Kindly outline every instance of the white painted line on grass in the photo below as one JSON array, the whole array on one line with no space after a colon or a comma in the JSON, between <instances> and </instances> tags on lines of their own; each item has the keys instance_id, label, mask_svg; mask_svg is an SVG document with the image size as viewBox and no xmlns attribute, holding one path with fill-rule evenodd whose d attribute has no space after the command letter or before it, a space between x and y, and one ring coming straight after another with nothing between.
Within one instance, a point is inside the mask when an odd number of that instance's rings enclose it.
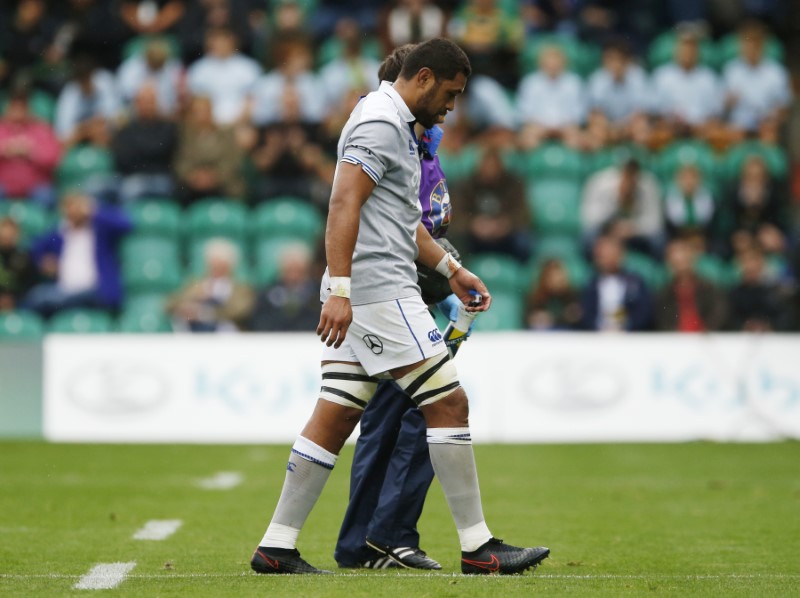
<instances>
[{"instance_id":1,"label":"white painted line on grass","mask_svg":"<svg viewBox=\"0 0 800 598\"><path fill-rule=\"evenodd\" d=\"M125 580L131 570L136 566L136 562L120 562L116 563L107 563L95 565L87 574L83 575L73 587L79 590L91 590L112 589L116 587Z\"/></svg>"},{"instance_id":2,"label":"white painted line on grass","mask_svg":"<svg viewBox=\"0 0 800 598\"><path fill-rule=\"evenodd\" d=\"M241 484L244 478L244 476L239 472L218 472L210 477L199 480L197 485L201 488L209 490L229 490Z\"/></svg>"},{"instance_id":3,"label":"white painted line on grass","mask_svg":"<svg viewBox=\"0 0 800 598\"><path fill-rule=\"evenodd\" d=\"M166 539L178 530L182 524L182 520L174 519L176 520L150 520L132 536L134 540L154 540L158 541Z\"/></svg>"}]
</instances>

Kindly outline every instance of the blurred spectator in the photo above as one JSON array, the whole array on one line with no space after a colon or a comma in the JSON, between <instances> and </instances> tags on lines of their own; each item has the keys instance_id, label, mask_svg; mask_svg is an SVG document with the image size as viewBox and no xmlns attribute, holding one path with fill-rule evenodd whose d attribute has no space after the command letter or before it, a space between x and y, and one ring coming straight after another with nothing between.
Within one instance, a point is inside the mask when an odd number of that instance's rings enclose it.
<instances>
[{"instance_id":1,"label":"blurred spectator","mask_svg":"<svg viewBox=\"0 0 800 598\"><path fill-rule=\"evenodd\" d=\"M118 208L107 206L98 206L92 197L79 193L73 193L64 197L61 204L62 223L59 228L46 234L34 242L32 252L41 276L48 281L35 286L25 298L25 306L47 317L60 310L79 307L117 309L122 301L123 291L117 252L120 240L132 229L132 224L126 213Z\"/></svg>"},{"instance_id":2,"label":"blurred spectator","mask_svg":"<svg viewBox=\"0 0 800 598\"><path fill-rule=\"evenodd\" d=\"M380 63L373 59L362 55L362 33L359 29L358 24L354 19L346 18L337 23L336 32L337 37L342 41L343 53L319 70L319 82L325 97L325 105L331 105L340 101L348 91L354 90L365 93L372 89L376 80Z\"/></svg>"},{"instance_id":3,"label":"blurred spectator","mask_svg":"<svg viewBox=\"0 0 800 598\"><path fill-rule=\"evenodd\" d=\"M647 172L642 172L639 163L635 160L628 160L620 167L609 168L596 173L589 178L584 189L581 208L581 218L584 241L589 244L597 235L610 234L622 241L629 248L658 256L663 239L664 222L662 212L660 188L654 176Z\"/></svg>"},{"instance_id":4,"label":"blurred spectator","mask_svg":"<svg viewBox=\"0 0 800 598\"><path fill-rule=\"evenodd\" d=\"M498 134L502 130L510 134L516 131L518 122L517 113L513 103L503 87L493 78L483 75L470 76L469 83L456 106L456 111L465 110L471 127L476 133L484 133L487 129ZM492 144L484 135L481 141ZM513 142L513 136L509 136L509 143ZM499 135L495 134L492 138L497 139ZM502 143L504 136L497 141ZM448 116L448 120L453 117Z\"/></svg>"},{"instance_id":5,"label":"blurred spectator","mask_svg":"<svg viewBox=\"0 0 800 598\"><path fill-rule=\"evenodd\" d=\"M588 284L582 295L582 328L589 330L606 331L644 331L650 328L652 317L652 309L650 296L643 280L638 276L623 269L624 247L620 241L610 236L601 236L595 241L593 251L596 274Z\"/></svg>"},{"instance_id":6,"label":"blurred spectator","mask_svg":"<svg viewBox=\"0 0 800 598\"><path fill-rule=\"evenodd\" d=\"M153 39L146 44L143 52L135 54L130 57L121 64L117 72L117 84L122 101L127 106L131 105L139 90L146 85L151 85L156 89L159 107L159 111L164 115L173 116L178 112L180 93L183 88L183 67L177 59L170 57L170 46L164 39Z\"/></svg>"},{"instance_id":7,"label":"blurred spectator","mask_svg":"<svg viewBox=\"0 0 800 598\"><path fill-rule=\"evenodd\" d=\"M641 67L633 62L628 45L624 40L616 40L608 43L604 49L601 68L594 72L588 82L589 134L591 141L591 146L595 149L608 144L631 140L644 144L647 140L647 116L650 90L647 75Z\"/></svg>"},{"instance_id":8,"label":"blurred spectator","mask_svg":"<svg viewBox=\"0 0 800 598\"><path fill-rule=\"evenodd\" d=\"M322 205L326 204L333 178L335 163L323 150L320 144L321 134L319 125L302 121L299 95L293 86L287 86L282 96L281 120L262 128L259 132L257 144L250 155L256 172L255 188L252 193L258 201L282 195L290 195L311 199Z\"/></svg>"},{"instance_id":9,"label":"blurred spectator","mask_svg":"<svg viewBox=\"0 0 800 598\"><path fill-rule=\"evenodd\" d=\"M526 202L523 182L506 169L499 151L495 149L487 149L481 159L473 176L462 181L457 194L460 212L465 217L454 220L456 234L464 235L468 253L501 253L509 255L523 262L529 258L531 242L530 227L531 219Z\"/></svg>"},{"instance_id":10,"label":"blurred spectator","mask_svg":"<svg viewBox=\"0 0 800 598\"><path fill-rule=\"evenodd\" d=\"M722 331L727 319L727 301L725 295L714 285L696 275L694 268L696 254L688 241L674 240L667 247L665 254L672 280L657 296L655 313L657 329L663 331L686 332Z\"/></svg>"},{"instance_id":11,"label":"blurred spectator","mask_svg":"<svg viewBox=\"0 0 800 598\"><path fill-rule=\"evenodd\" d=\"M523 0L521 8L521 15L526 26L526 30L529 35L541 32L556 32L574 36L577 27L576 18L581 2L573 0Z\"/></svg>"},{"instance_id":12,"label":"blurred spectator","mask_svg":"<svg viewBox=\"0 0 800 598\"><path fill-rule=\"evenodd\" d=\"M33 118L29 110L27 90L18 89L13 91L2 119L0 119L0 198L28 198L45 207L51 207L55 202L53 180L60 153L59 143L51 127L47 124Z\"/></svg>"},{"instance_id":13,"label":"blurred spectator","mask_svg":"<svg viewBox=\"0 0 800 598\"><path fill-rule=\"evenodd\" d=\"M278 280L258 293L251 323L252 330L265 332L276 331L307 331L314 330L318 324L320 315L319 284L317 277L312 274L313 256L307 246L301 243L286 246L280 253Z\"/></svg>"},{"instance_id":14,"label":"blurred spectator","mask_svg":"<svg viewBox=\"0 0 800 598\"><path fill-rule=\"evenodd\" d=\"M36 281L36 269L30 254L21 247L19 225L12 219L4 216L0 221L0 312L13 310L17 308L24 296Z\"/></svg>"},{"instance_id":15,"label":"blurred spectator","mask_svg":"<svg viewBox=\"0 0 800 598\"><path fill-rule=\"evenodd\" d=\"M429 0L399 0L396 5L389 10L386 17L385 30L385 47L394 48L409 43L417 43L441 36L444 30L445 20L445 15L441 8Z\"/></svg>"},{"instance_id":16,"label":"blurred spectator","mask_svg":"<svg viewBox=\"0 0 800 598\"><path fill-rule=\"evenodd\" d=\"M117 3L106 0L67 0L59 2L51 2L49 13L56 15L60 25L53 47L54 59L59 60L82 54L91 56L105 69L112 69L118 66L122 45L127 35L121 20L118 16Z\"/></svg>"},{"instance_id":17,"label":"blurred spectator","mask_svg":"<svg viewBox=\"0 0 800 598\"><path fill-rule=\"evenodd\" d=\"M739 30L740 57L727 64L724 71L724 82L730 122L734 128L748 134L758 133L762 140L769 143L776 143L782 125L786 120L792 99L789 77L784 66L769 59L764 56L764 47L768 32L761 24L752 21L747 23Z\"/></svg>"},{"instance_id":18,"label":"blurred spectator","mask_svg":"<svg viewBox=\"0 0 800 598\"><path fill-rule=\"evenodd\" d=\"M497 0L467 0L462 7L453 17L448 26L449 36L463 48L469 57L475 74L483 74L493 77L503 86L510 89L517 85L518 56L524 41L524 28L520 20L507 13L503 7L499 6Z\"/></svg>"},{"instance_id":19,"label":"blurred spectator","mask_svg":"<svg viewBox=\"0 0 800 598\"><path fill-rule=\"evenodd\" d=\"M13 79L20 75L32 78L40 62L50 50L56 34L58 24L52 15L47 14L46 0L20 0L13 14L4 22L0 14L0 54L8 61L9 67L8 78Z\"/></svg>"},{"instance_id":20,"label":"blurred spectator","mask_svg":"<svg viewBox=\"0 0 800 598\"><path fill-rule=\"evenodd\" d=\"M183 16L186 8L185 0L120 0L119 13L128 30L134 35L155 35L171 31Z\"/></svg>"},{"instance_id":21,"label":"blurred spectator","mask_svg":"<svg viewBox=\"0 0 800 598\"><path fill-rule=\"evenodd\" d=\"M174 168L178 184L178 196L185 206L200 198L212 196L242 197L244 190L240 174L242 154L232 129L218 126L213 119L211 101L208 97L199 96L192 99L188 112L180 129Z\"/></svg>"},{"instance_id":22,"label":"blurred spectator","mask_svg":"<svg viewBox=\"0 0 800 598\"><path fill-rule=\"evenodd\" d=\"M614 37L625 37L638 53L644 53L652 38L669 24L663 21L662 11L664 7L664 0L567 0L578 13L578 34L581 40L601 45ZM705 0L677 0L681 1L702 2Z\"/></svg>"},{"instance_id":23,"label":"blurred spectator","mask_svg":"<svg viewBox=\"0 0 800 598\"><path fill-rule=\"evenodd\" d=\"M582 314L579 294L571 286L567 272L563 264L558 259L548 259L543 264L538 279L532 287L526 300L525 325L531 330L565 330L576 329L580 323Z\"/></svg>"},{"instance_id":24,"label":"blurred spectator","mask_svg":"<svg viewBox=\"0 0 800 598\"><path fill-rule=\"evenodd\" d=\"M229 332L243 329L251 315L254 301L253 292L249 286L237 280L235 272L239 257L236 245L225 239L211 239L204 248L206 272L202 278L189 283L169 298L165 307L172 316L176 330L196 332Z\"/></svg>"},{"instance_id":25,"label":"blurred spectator","mask_svg":"<svg viewBox=\"0 0 800 598\"><path fill-rule=\"evenodd\" d=\"M360 29L370 33L376 30L378 22L378 13L384 8L385 0L319 0L315 8L309 15L309 22L314 34L318 38L329 37L335 30L336 25L342 18L351 18L357 21Z\"/></svg>"},{"instance_id":26,"label":"blurred spectator","mask_svg":"<svg viewBox=\"0 0 800 598\"><path fill-rule=\"evenodd\" d=\"M171 168L177 144L177 128L174 123L159 114L157 92L153 85L146 85L140 88L135 98L134 113L133 118L117 132L112 141L111 147L117 171L122 175L119 192L120 199L126 202L145 196L170 197L173 193L173 183L171 173Z\"/></svg>"},{"instance_id":27,"label":"blurred spectator","mask_svg":"<svg viewBox=\"0 0 800 598\"><path fill-rule=\"evenodd\" d=\"M731 289L729 294L730 310L730 328L735 331L755 332L788 331L790 323L789 307L777 285L767 281L764 254L754 246L741 252L738 259L741 270L741 282Z\"/></svg>"},{"instance_id":28,"label":"blurred spectator","mask_svg":"<svg viewBox=\"0 0 800 598\"><path fill-rule=\"evenodd\" d=\"M80 56L74 60L72 80L64 87L57 101L55 120L55 129L58 136L67 147L82 142L99 143L97 135L99 128L98 123L102 123L108 129L119 114L120 106L113 75L107 71L95 67L92 59L87 56Z\"/></svg>"},{"instance_id":29,"label":"blurred spectator","mask_svg":"<svg viewBox=\"0 0 800 598\"><path fill-rule=\"evenodd\" d=\"M300 0L281 0L271 3L270 10L260 14L257 7L251 12L250 25L254 48L253 55L263 64L277 64L273 55L274 47L281 45L281 40L287 37L305 37L311 44L311 37L307 27L305 9L301 4ZM271 13L271 18L268 18L267 12Z\"/></svg>"},{"instance_id":30,"label":"blurred spectator","mask_svg":"<svg viewBox=\"0 0 800 598\"><path fill-rule=\"evenodd\" d=\"M225 125L243 122L249 118L252 91L261 71L257 62L237 51L236 36L232 29L225 27L210 28L206 36L206 53L187 70L187 88L192 94L208 96L212 101L214 119L218 124Z\"/></svg>"},{"instance_id":31,"label":"blurred spectator","mask_svg":"<svg viewBox=\"0 0 800 598\"><path fill-rule=\"evenodd\" d=\"M542 49L539 56L539 70L525 76L520 83L517 95L517 107L524 126L520 134L520 143L523 149L530 149L549 139L559 140L572 147L579 148L583 145L583 136L579 128L585 117L586 99L584 86L578 75L565 70L566 60L562 50L554 45Z\"/></svg>"},{"instance_id":32,"label":"blurred spectator","mask_svg":"<svg viewBox=\"0 0 800 598\"><path fill-rule=\"evenodd\" d=\"M702 136L707 134L707 126L716 124L722 113L724 92L717 76L710 68L699 64L699 34L690 30L683 30L679 35L676 45L674 61L657 68L653 74L653 86L652 93L656 103L655 111L660 116L664 135L679 136L691 135Z\"/></svg>"},{"instance_id":33,"label":"blurred spectator","mask_svg":"<svg viewBox=\"0 0 800 598\"><path fill-rule=\"evenodd\" d=\"M185 14L179 22L177 27L184 63L188 64L193 62L202 56L206 42L208 32L213 29L220 28L228 28L234 32L237 42L237 47L240 52L247 53L251 47L250 35L251 31L249 20L258 14L258 8L266 8L266 2L252 2L248 0L191 0L187 4Z\"/></svg>"},{"instance_id":34,"label":"blurred spectator","mask_svg":"<svg viewBox=\"0 0 800 598\"><path fill-rule=\"evenodd\" d=\"M709 239L712 235L716 208L715 201L711 193L703 183L701 171L693 164L684 164L676 171L674 183L669 187L664 199L664 210L667 229L670 238L683 237L698 234Z\"/></svg>"},{"instance_id":35,"label":"blurred spectator","mask_svg":"<svg viewBox=\"0 0 800 598\"><path fill-rule=\"evenodd\" d=\"M738 252L756 242L768 253L779 253L784 251L786 247L785 233L788 222L784 197L778 184L773 180L763 159L756 155L751 155L743 163L740 177L728 195L725 214L732 217L723 226L723 231L734 252Z\"/></svg>"},{"instance_id":36,"label":"blurred spectator","mask_svg":"<svg viewBox=\"0 0 800 598\"><path fill-rule=\"evenodd\" d=\"M325 93L312 69L313 59L312 50L306 38L302 35L284 36L276 46L274 52L277 67L261 76L255 86L254 91L253 123L259 127L280 120L281 99L286 88L290 85L294 86L299 96L302 120L308 122L320 122L323 118L326 108ZM375 77L366 83L371 87Z\"/></svg>"}]
</instances>

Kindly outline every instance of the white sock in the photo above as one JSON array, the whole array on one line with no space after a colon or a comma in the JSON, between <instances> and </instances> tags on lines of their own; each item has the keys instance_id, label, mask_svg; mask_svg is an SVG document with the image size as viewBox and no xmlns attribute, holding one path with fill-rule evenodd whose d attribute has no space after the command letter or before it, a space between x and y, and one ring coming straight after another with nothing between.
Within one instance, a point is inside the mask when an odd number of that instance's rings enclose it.
<instances>
[{"instance_id":1,"label":"white sock","mask_svg":"<svg viewBox=\"0 0 800 598\"><path fill-rule=\"evenodd\" d=\"M282 492L272 519L259 546L295 549L298 535L317 500L337 460L337 456L300 435L295 442L291 452Z\"/></svg>"},{"instance_id":2,"label":"white sock","mask_svg":"<svg viewBox=\"0 0 800 598\"><path fill-rule=\"evenodd\" d=\"M427 433L431 462L444 492L459 535L462 551L472 552L489 540L492 536L485 522L482 510L477 474L469 429L469 428L429 428Z\"/></svg>"}]
</instances>

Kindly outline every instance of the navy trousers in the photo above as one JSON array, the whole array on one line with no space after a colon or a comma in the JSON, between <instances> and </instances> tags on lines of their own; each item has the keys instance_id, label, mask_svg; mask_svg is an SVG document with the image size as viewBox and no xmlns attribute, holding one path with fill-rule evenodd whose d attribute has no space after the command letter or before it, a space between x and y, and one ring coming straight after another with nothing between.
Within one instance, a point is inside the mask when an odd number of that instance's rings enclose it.
<instances>
[{"instance_id":1,"label":"navy trousers","mask_svg":"<svg viewBox=\"0 0 800 598\"><path fill-rule=\"evenodd\" d=\"M419 535L416 527L426 496L434 475L428 452L425 421L422 413L393 381L382 381L364 412L361 421L361 432L357 442L352 465L349 502L336 546L334 557L341 566L354 566L361 562L375 558L375 552L364 544L366 536L385 545L419 547Z\"/></svg>"}]
</instances>

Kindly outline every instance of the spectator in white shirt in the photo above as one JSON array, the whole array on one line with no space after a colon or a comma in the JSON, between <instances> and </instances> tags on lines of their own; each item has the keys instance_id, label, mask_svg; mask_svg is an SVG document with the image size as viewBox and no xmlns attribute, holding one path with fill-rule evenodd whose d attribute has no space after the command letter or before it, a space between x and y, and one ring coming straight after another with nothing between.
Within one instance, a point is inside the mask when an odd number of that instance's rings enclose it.
<instances>
[{"instance_id":1,"label":"spectator in white shirt","mask_svg":"<svg viewBox=\"0 0 800 598\"><path fill-rule=\"evenodd\" d=\"M169 45L163 40L155 39L147 43L143 52L135 54L124 61L120 66L117 72L117 85L122 100L126 107L130 108L142 87L151 86L156 90L159 110L163 115L175 116L178 109L180 92L183 86L183 67L179 61L170 57Z\"/></svg>"},{"instance_id":2,"label":"spectator in white shirt","mask_svg":"<svg viewBox=\"0 0 800 598\"><path fill-rule=\"evenodd\" d=\"M525 76L520 83L517 95L517 107L523 127L520 137L520 145L525 149L531 149L548 139L559 140L573 147L580 148L583 143L583 137L580 127L586 116L586 101L584 85L577 75L565 70L566 62L562 50L554 45L543 49L539 56L539 70Z\"/></svg>"},{"instance_id":3,"label":"spectator in white shirt","mask_svg":"<svg viewBox=\"0 0 800 598\"><path fill-rule=\"evenodd\" d=\"M215 122L221 125L231 125L249 118L252 90L262 70L256 61L237 51L237 39L233 30L227 27L216 27L209 30L206 35L206 54L188 69L187 86L191 94L211 97Z\"/></svg>"},{"instance_id":4,"label":"spectator in white shirt","mask_svg":"<svg viewBox=\"0 0 800 598\"><path fill-rule=\"evenodd\" d=\"M261 127L281 120L282 97L285 89L292 85L299 96L301 120L313 123L321 122L327 109L326 94L312 70L313 54L308 42L303 35L286 35L277 45L274 51L274 56L277 67L261 76L255 86L253 95L254 99L252 117L252 124ZM377 77L377 73L367 84L372 85Z\"/></svg>"},{"instance_id":5,"label":"spectator in white shirt","mask_svg":"<svg viewBox=\"0 0 800 598\"><path fill-rule=\"evenodd\" d=\"M749 22L739 31L740 47L740 57L728 63L725 68L723 75L730 125L735 129L745 134L758 133L762 140L772 143L776 143L780 127L786 119L789 105L792 99L789 78L784 67L764 56L764 45L767 33L763 25L757 22Z\"/></svg>"},{"instance_id":6,"label":"spectator in white shirt","mask_svg":"<svg viewBox=\"0 0 800 598\"><path fill-rule=\"evenodd\" d=\"M589 126L589 136L593 148L598 148L608 144L632 139L641 143L647 138L647 114L649 107L649 82L645 71L632 61L629 45L623 40L611 40L604 48L601 67L592 74L588 82Z\"/></svg>"},{"instance_id":7,"label":"spectator in white shirt","mask_svg":"<svg viewBox=\"0 0 800 598\"><path fill-rule=\"evenodd\" d=\"M57 101L54 127L57 135L65 145L69 146L86 141L93 141L93 131L97 129L98 120L106 124L106 128L112 125L119 112L120 105L113 75L107 71L95 68L93 61L89 57L83 56L75 59L73 66L73 77L60 94Z\"/></svg>"},{"instance_id":8,"label":"spectator in white shirt","mask_svg":"<svg viewBox=\"0 0 800 598\"><path fill-rule=\"evenodd\" d=\"M337 104L350 90L357 90L365 93L372 90L377 77L380 64L374 59L364 56L362 52L362 42L363 34L356 19L344 18L337 23L336 34L343 44L343 51L341 55L330 62L321 69L319 75L319 80L324 91L327 105Z\"/></svg>"},{"instance_id":9,"label":"spectator in white shirt","mask_svg":"<svg viewBox=\"0 0 800 598\"><path fill-rule=\"evenodd\" d=\"M446 19L445 13L435 4L429 0L400 0L395 7L390 10L387 15L385 28L388 47L397 47L407 43L417 43L440 36L443 32Z\"/></svg>"},{"instance_id":10,"label":"spectator in white shirt","mask_svg":"<svg viewBox=\"0 0 800 598\"><path fill-rule=\"evenodd\" d=\"M713 125L719 120L723 109L723 90L717 75L709 68L699 64L699 38L696 33L687 30L680 33L676 47L674 61L660 67L654 72L652 95L655 102L654 111L663 119L663 124L672 135L681 136L689 135L704 136L708 126Z\"/></svg>"}]
</instances>

